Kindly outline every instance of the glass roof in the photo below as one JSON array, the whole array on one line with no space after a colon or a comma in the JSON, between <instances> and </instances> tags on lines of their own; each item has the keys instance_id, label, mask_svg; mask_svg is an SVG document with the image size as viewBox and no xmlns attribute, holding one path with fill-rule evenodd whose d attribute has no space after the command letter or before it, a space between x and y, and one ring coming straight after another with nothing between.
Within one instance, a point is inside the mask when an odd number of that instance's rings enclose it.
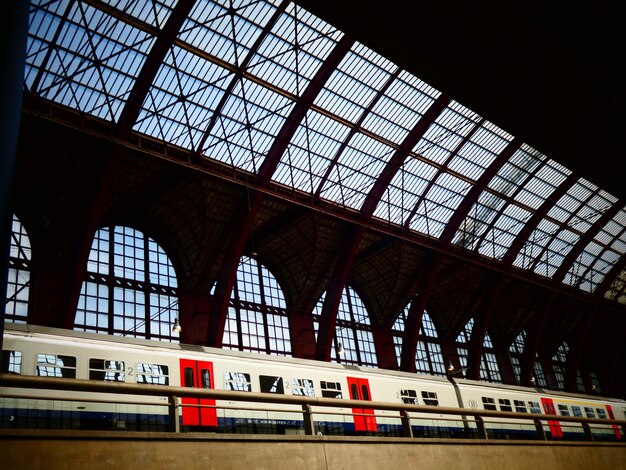
<instances>
[{"instance_id":1,"label":"glass roof","mask_svg":"<svg viewBox=\"0 0 626 470\"><path fill-rule=\"evenodd\" d=\"M451 243L496 260L512 259L514 266L548 278L566 272L561 282L592 293L626 252L626 210L622 207L603 227L594 224L620 201L582 178L567 187L571 171L524 143L501 158L514 137L452 99L435 118L424 118L442 93L356 41L342 56L323 84L314 79L335 52L344 33L293 3L262 0L198 0L168 43L163 57L154 52L156 40L166 38L168 22L180 17L178 2L171 0L55 0L32 0L24 84L25 91L114 124L118 122L143 69L156 64L156 72L142 100L133 130L251 173L257 172L285 124L296 128L273 174L272 181L357 212L382 174L391 179L375 206L373 216L437 240L452 219L460 222ZM313 98L301 122L289 122L290 114L307 91ZM605 296L625 304L623 273L621 272ZM513 243L535 214L542 216L523 244ZM400 168L388 164L398 151L406 154ZM571 251L576 250L575 262L559 270ZM545 204L553 193L560 197L548 209ZM512 245L522 247L517 253L509 253Z\"/></svg>"}]
</instances>

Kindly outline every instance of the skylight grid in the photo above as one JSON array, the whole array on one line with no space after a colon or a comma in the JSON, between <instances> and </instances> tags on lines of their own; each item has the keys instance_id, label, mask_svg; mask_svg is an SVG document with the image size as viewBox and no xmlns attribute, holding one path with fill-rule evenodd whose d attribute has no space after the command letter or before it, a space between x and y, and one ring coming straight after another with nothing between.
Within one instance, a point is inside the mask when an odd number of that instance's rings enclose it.
<instances>
[{"instance_id":1,"label":"skylight grid","mask_svg":"<svg viewBox=\"0 0 626 470\"><path fill-rule=\"evenodd\" d=\"M622 304L626 304L626 293L624 290L626 283L626 267L619 274L612 282L610 287L607 290L604 295L605 298L611 300L616 301Z\"/></svg>"},{"instance_id":2,"label":"skylight grid","mask_svg":"<svg viewBox=\"0 0 626 470\"><path fill-rule=\"evenodd\" d=\"M429 236L438 238L454 213L456 209L466 195L472 185L451 175L447 174L442 174L431 188L423 201L419 206L409 225L411 229L416 230Z\"/></svg>"},{"instance_id":3,"label":"skylight grid","mask_svg":"<svg viewBox=\"0 0 626 470\"><path fill-rule=\"evenodd\" d=\"M527 269L531 267L536 258L540 255L548 241L552 238L552 234L557 232L559 230L559 226L545 219L543 219L524 244L524 245L517 255L514 265L523 269Z\"/></svg>"},{"instance_id":4,"label":"skylight grid","mask_svg":"<svg viewBox=\"0 0 626 470\"><path fill-rule=\"evenodd\" d=\"M495 222L493 227L486 235L483 242L479 248L479 253L497 259L501 259L526 223L531 218L532 213L524 209L512 204L508 204L500 217Z\"/></svg>"},{"instance_id":5,"label":"skylight grid","mask_svg":"<svg viewBox=\"0 0 626 470\"><path fill-rule=\"evenodd\" d=\"M505 203L502 199L488 192L483 192L480 196L478 201L474 204L468 215L460 226L453 240L453 243L472 250L473 246L489 227L491 223Z\"/></svg>"},{"instance_id":6,"label":"skylight grid","mask_svg":"<svg viewBox=\"0 0 626 470\"><path fill-rule=\"evenodd\" d=\"M45 98L106 120L115 121L121 112L128 95L154 41L151 36L96 9L78 2L71 7L66 21L62 23L55 13L41 10L32 11L30 25L25 72L25 84L27 88ZM59 27L59 36L53 45L45 44L53 38ZM46 52L49 54L45 63Z\"/></svg>"},{"instance_id":7,"label":"skylight grid","mask_svg":"<svg viewBox=\"0 0 626 470\"><path fill-rule=\"evenodd\" d=\"M320 193L322 197L351 208L358 209L371 188L382 171L393 152L392 148L363 134L357 134L352 139L341 155Z\"/></svg>"},{"instance_id":8,"label":"skylight grid","mask_svg":"<svg viewBox=\"0 0 626 470\"><path fill-rule=\"evenodd\" d=\"M462 142L465 137L475 128L476 121L459 112L455 108L455 103L453 102L439 115L435 121L429 128L415 148L414 152L432 161L443 165L450 158L450 153L456 149Z\"/></svg>"},{"instance_id":9,"label":"skylight grid","mask_svg":"<svg viewBox=\"0 0 626 470\"><path fill-rule=\"evenodd\" d=\"M317 190L322 178L331 162L331 158L336 154L341 145L342 141L346 139L350 129L331 119L310 109L305 118L297 130L279 164L275 173L272 178L278 182L309 193L313 193Z\"/></svg>"},{"instance_id":10,"label":"skylight grid","mask_svg":"<svg viewBox=\"0 0 626 470\"><path fill-rule=\"evenodd\" d=\"M332 74L318 95L314 104L336 115L353 123L357 122L365 110L370 104L395 70L394 66L360 45L356 43L343 59L336 70Z\"/></svg>"},{"instance_id":11,"label":"skylight grid","mask_svg":"<svg viewBox=\"0 0 626 470\"><path fill-rule=\"evenodd\" d=\"M563 181L568 177L571 172L557 164L553 160L548 160L537 173L524 187L515 197L515 200L534 209L538 209Z\"/></svg>"},{"instance_id":12,"label":"skylight grid","mask_svg":"<svg viewBox=\"0 0 626 470\"><path fill-rule=\"evenodd\" d=\"M575 286L588 292L592 292L595 288L604 278L606 274L610 269L620 258L619 254L611 250L606 250L600 245L592 241L586 247L569 270L563 281L564 284Z\"/></svg>"},{"instance_id":13,"label":"skylight grid","mask_svg":"<svg viewBox=\"0 0 626 470\"><path fill-rule=\"evenodd\" d=\"M183 41L209 54L236 66L240 66L247 57L251 48L262 32L264 27L276 10L275 6L265 1L253 1L241 2L235 7L230 0L218 2L203 0L197 2L182 27L178 38Z\"/></svg>"},{"instance_id":14,"label":"skylight grid","mask_svg":"<svg viewBox=\"0 0 626 470\"><path fill-rule=\"evenodd\" d=\"M192 150L196 150L200 140L232 74L226 70L174 45L165 58L150 89L134 126L135 130Z\"/></svg>"},{"instance_id":15,"label":"skylight grid","mask_svg":"<svg viewBox=\"0 0 626 470\"><path fill-rule=\"evenodd\" d=\"M290 12L284 12L278 20L271 32L261 45L256 56L251 61L248 70L260 78L296 96L300 96L324 61L336 45L341 36L340 32L290 3ZM311 24L301 21L301 17L311 22Z\"/></svg>"},{"instance_id":16,"label":"skylight grid","mask_svg":"<svg viewBox=\"0 0 626 470\"><path fill-rule=\"evenodd\" d=\"M430 180L435 177L437 170L430 165L415 158L409 157L405 161L402 167L394 176L377 207L373 215L393 223L404 224L407 218L417 203L421 194L425 191Z\"/></svg>"},{"instance_id":17,"label":"skylight grid","mask_svg":"<svg viewBox=\"0 0 626 470\"><path fill-rule=\"evenodd\" d=\"M529 153L523 147L519 149L512 155L509 161L505 163L494 178L489 182L488 187L503 195L510 196L517 192L519 188L531 178L531 174L537 170L539 166L543 163L541 159L533 156Z\"/></svg>"},{"instance_id":18,"label":"skylight grid","mask_svg":"<svg viewBox=\"0 0 626 470\"><path fill-rule=\"evenodd\" d=\"M165 1L151 0L144 0L140 1L134 0L99 0L103 3L107 4L123 12L128 15L154 27L161 29L164 25L178 2L178 0L169 0Z\"/></svg>"},{"instance_id":19,"label":"skylight grid","mask_svg":"<svg viewBox=\"0 0 626 470\"><path fill-rule=\"evenodd\" d=\"M251 172L256 173L290 112L293 106L294 102L273 91L245 79L238 82L211 131L203 150L205 155Z\"/></svg>"}]
</instances>

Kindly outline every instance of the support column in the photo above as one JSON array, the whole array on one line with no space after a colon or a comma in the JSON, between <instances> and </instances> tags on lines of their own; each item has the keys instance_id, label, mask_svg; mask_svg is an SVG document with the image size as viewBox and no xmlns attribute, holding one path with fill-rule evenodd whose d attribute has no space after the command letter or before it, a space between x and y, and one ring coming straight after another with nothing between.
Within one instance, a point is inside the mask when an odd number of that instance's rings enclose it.
<instances>
[{"instance_id":1,"label":"support column","mask_svg":"<svg viewBox=\"0 0 626 470\"><path fill-rule=\"evenodd\" d=\"M302 311L290 310L288 312L292 354L293 357L307 359L315 359L315 337L313 317L310 312L303 313Z\"/></svg>"},{"instance_id":2,"label":"support column","mask_svg":"<svg viewBox=\"0 0 626 470\"><path fill-rule=\"evenodd\" d=\"M392 331L390 327L385 328L372 325L372 330L379 366L380 369L398 370L398 360L393 339Z\"/></svg>"}]
</instances>

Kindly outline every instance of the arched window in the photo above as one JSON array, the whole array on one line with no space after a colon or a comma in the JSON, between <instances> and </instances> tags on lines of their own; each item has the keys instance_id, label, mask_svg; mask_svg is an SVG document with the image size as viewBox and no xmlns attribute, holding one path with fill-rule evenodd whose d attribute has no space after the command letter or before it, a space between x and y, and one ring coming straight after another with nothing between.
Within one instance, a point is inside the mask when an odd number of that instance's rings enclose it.
<instances>
[{"instance_id":1,"label":"arched window","mask_svg":"<svg viewBox=\"0 0 626 470\"><path fill-rule=\"evenodd\" d=\"M569 347L565 341L559 347L556 352L552 357L552 361L556 382L557 389L564 390L565 386L565 364L567 359L567 355L569 351Z\"/></svg>"},{"instance_id":2,"label":"arched window","mask_svg":"<svg viewBox=\"0 0 626 470\"><path fill-rule=\"evenodd\" d=\"M526 333L523 329L515 339L511 345L509 349L509 354L515 378L517 384L520 384L521 378L521 362L525 345L526 337Z\"/></svg>"},{"instance_id":3,"label":"arched window","mask_svg":"<svg viewBox=\"0 0 626 470\"><path fill-rule=\"evenodd\" d=\"M25 229L17 217L13 214L11 229L11 239L9 257L9 265L7 281L7 289L5 311L5 320L17 323L26 323L28 311L28 307L30 280L30 272L31 250L30 242Z\"/></svg>"},{"instance_id":4,"label":"arched window","mask_svg":"<svg viewBox=\"0 0 626 470\"><path fill-rule=\"evenodd\" d=\"M497 361L491 340L487 332L484 337L483 348L483 352L480 365L480 379L492 382L500 382L502 381ZM472 317L461 331L456 339L460 365L467 368L468 351L467 346L470 340L474 322Z\"/></svg>"},{"instance_id":5,"label":"arched window","mask_svg":"<svg viewBox=\"0 0 626 470\"><path fill-rule=\"evenodd\" d=\"M76 330L168 341L178 341L178 333L172 332L172 327L178 315L177 281L172 264L163 250L156 242L139 231L128 227L118 226L103 228L97 231L93 241L87 264L87 276L82 286L75 321Z\"/></svg>"},{"instance_id":6,"label":"arched window","mask_svg":"<svg viewBox=\"0 0 626 470\"><path fill-rule=\"evenodd\" d=\"M270 271L252 258L245 256L240 260L237 272L237 280L231 295L230 305L223 338L223 348L284 356L291 356L291 346L288 320L285 301L280 285Z\"/></svg>"},{"instance_id":7,"label":"arched window","mask_svg":"<svg viewBox=\"0 0 626 470\"><path fill-rule=\"evenodd\" d=\"M360 298L351 287L345 286L338 309L334 340L334 347L330 354L333 362L371 367L378 367L378 362L368 314ZM318 301L314 311L314 322L316 339L325 295L325 292Z\"/></svg>"},{"instance_id":8,"label":"arched window","mask_svg":"<svg viewBox=\"0 0 626 470\"><path fill-rule=\"evenodd\" d=\"M416 372L437 375L446 375L445 365L435 326L431 318L425 310L422 316L422 324L419 333L415 360ZM400 362L402 346L402 336L405 328L405 324L410 306L410 302L403 310L398 317L393 327L393 339L399 363Z\"/></svg>"}]
</instances>

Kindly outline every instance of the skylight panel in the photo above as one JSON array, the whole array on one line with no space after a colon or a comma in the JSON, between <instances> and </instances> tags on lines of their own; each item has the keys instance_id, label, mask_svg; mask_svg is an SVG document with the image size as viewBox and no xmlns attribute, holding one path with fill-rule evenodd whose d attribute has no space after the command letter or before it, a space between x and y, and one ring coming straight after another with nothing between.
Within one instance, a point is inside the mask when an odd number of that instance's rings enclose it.
<instances>
[{"instance_id":1,"label":"skylight panel","mask_svg":"<svg viewBox=\"0 0 626 470\"><path fill-rule=\"evenodd\" d=\"M340 148L342 142L346 139L350 129L335 121L310 109L305 118L297 130L280 162L273 179L278 182L309 193L314 193L318 187L332 159Z\"/></svg>"},{"instance_id":2,"label":"skylight panel","mask_svg":"<svg viewBox=\"0 0 626 470\"><path fill-rule=\"evenodd\" d=\"M524 145L521 146L503 166L495 177L490 181L488 186L499 193L505 195L510 196L517 192L521 185L525 184L531 178L531 174L536 171L543 162L543 160L531 154L532 149Z\"/></svg>"},{"instance_id":3,"label":"skylight panel","mask_svg":"<svg viewBox=\"0 0 626 470\"><path fill-rule=\"evenodd\" d=\"M567 177L571 172L565 169L552 160L548 160L537 173L524 187L515 197L515 200L534 209L538 209L552 193Z\"/></svg>"},{"instance_id":4,"label":"skylight panel","mask_svg":"<svg viewBox=\"0 0 626 470\"><path fill-rule=\"evenodd\" d=\"M199 141L217 104L221 98L232 74L224 69L186 51L174 46L166 56L157 74L144 103L138 119L134 127L135 130L189 149L196 150Z\"/></svg>"},{"instance_id":5,"label":"skylight panel","mask_svg":"<svg viewBox=\"0 0 626 470\"><path fill-rule=\"evenodd\" d=\"M272 4L265 1L245 1L231 8L232 4L230 0L219 2L203 0L197 2L182 27L178 38L183 41L209 54L236 66L240 66L247 57L251 48L262 32L265 25L274 13L276 9Z\"/></svg>"},{"instance_id":6,"label":"skylight panel","mask_svg":"<svg viewBox=\"0 0 626 470\"><path fill-rule=\"evenodd\" d=\"M116 121L134 84L135 79L154 40L151 36L129 25L90 6L77 2L71 8L66 21L62 23L58 11L45 9L58 7L55 3L31 10L31 15L25 69L25 83L27 88L44 98L106 120ZM60 27L56 45L49 43Z\"/></svg>"},{"instance_id":7,"label":"skylight panel","mask_svg":"<svg viewBox=\"0 0 626 470\"><path fill-rule=\"evenodd\" d=\"M405 162L401 168L394 176L379 203L373 215L396 224L404 224L407 218L412 211L420 196L425 190L431 179L434 178L437 172L436 168L414 158L409 157Z\"/></svg>"},{"instance_id":8,"label":"skylight panel","mask_svg":"<svg viewBox=\"0 0 626 470\"><path fill-rule=\"evenodd\" d=\"M157 28L162 29L168 18L178 2L178 0L171 0L166 2L155 0L101 0L102 2L111 6L121 11L125 14L138 20Z\"/></svg>"},{"instance_id":9,"label":"skylight panel","mask_svg":"<svg viewBox=\"0 0 626 470\"><path fill-rule=\"evenodd\" d=\"M475 203L467 216L461 224L454 238L452 243L469 249L473 248L475 244L489 227L494 218L498 215L500 210L504 206L505 201L498 197L488 192L483 192L480 196L478 201Z\"/></svg>"},{"instance_id":10,"label":"skylight panel","mask_svg":"<svg viewBox=\"0 0 626 470\"><path fill-rule=\"evenodd\" d=\"M210 131L202 152L207 156L253 173L257 172L291 110L294 103L283 96L246 79L242 79L238 82L224 107L215 124Z\"/></svg>"},{"instance_id":11,"label":"skylight panel","mask_svg":"<svg viewBox=\"0 0 626 470\"><path fill-rule=\"evenodd\" d=\"M352 139L341 155L338 161L321 191L321 196L345 206L358 209L369 191L385 166L393 152L392 148L363 134L357 134Z\"/></svg>"},{"instance_id":12,"label":"skylight panel","mask_svg":"<svg viewBox=\"0 0 626 470\"><path fill-rule=\"evenodd\" d=\"M271 32L261 45L256 56L252 59L248 68L250 72L262 79L292 94L299 96L306 88L309 82L342 36L336 29L291 3L287 10L283 13L274 26Z\"/></svg>"},{"instance_id":13,"label":"skylight panel","mask_svg":"<svg viewBox=\"0 0 626 470\"><path fill-rule=\"evenodd\" d=\"M493 226L485 236L479 248L479 253L496 259L502 259L521 230L532 215L532 213L512 204L506 206L501 216L497 218Z\"/></svg>"},{"instance_id":14,"label":"skylight panel","mask_svg":"<svg viewBox=\"0 0 626 470\"><path fill-rule=\"evenodd\" d=\"M526 242L518 254L516 259L514 265L523 269L527 269L531 267L536 258L540 256L545 246L551 239L553 234L559 230L559 226L543 218Z\"/></svg>"},{"instance_id":15,"label":"skylight panel","mask_svg":"<svg viewBox=\"0 0 626 470\"><path fill-rule=\"evenodd\" d=\"M327 110L336 115L353 123L357 122L365 110L370 104L395 70L393 65L360 44L355 43L350 52L348 52L316 98L315 105Z\"/></svg>"},{"instance_id":16,"label":"skylight panel","mask_svg":"<svg viewBox=\"0 0 626 470\"><path fill-rule=\"evenodd\" d=\"M612 282L610 287L607 290L604 295L605 298L611 300L616 301L622 304L626 304L626 293L624 292L624 288L626 284L626 269L625 267Z\"/></svg>"},{"instance_id":17,"label":"skylight panel","mask_svg":"<svg viewBox=\"0 0 626 470\"><path fill-rule=\"evenodd\" d=\"M568 230L560 230L552 240L543 253L538 256L535 262L534 272L538 274L547 277L551 277L560 266L564 258L570 251L573 246L579 239L579 235Z\"/></svg>"}]
</instances>

